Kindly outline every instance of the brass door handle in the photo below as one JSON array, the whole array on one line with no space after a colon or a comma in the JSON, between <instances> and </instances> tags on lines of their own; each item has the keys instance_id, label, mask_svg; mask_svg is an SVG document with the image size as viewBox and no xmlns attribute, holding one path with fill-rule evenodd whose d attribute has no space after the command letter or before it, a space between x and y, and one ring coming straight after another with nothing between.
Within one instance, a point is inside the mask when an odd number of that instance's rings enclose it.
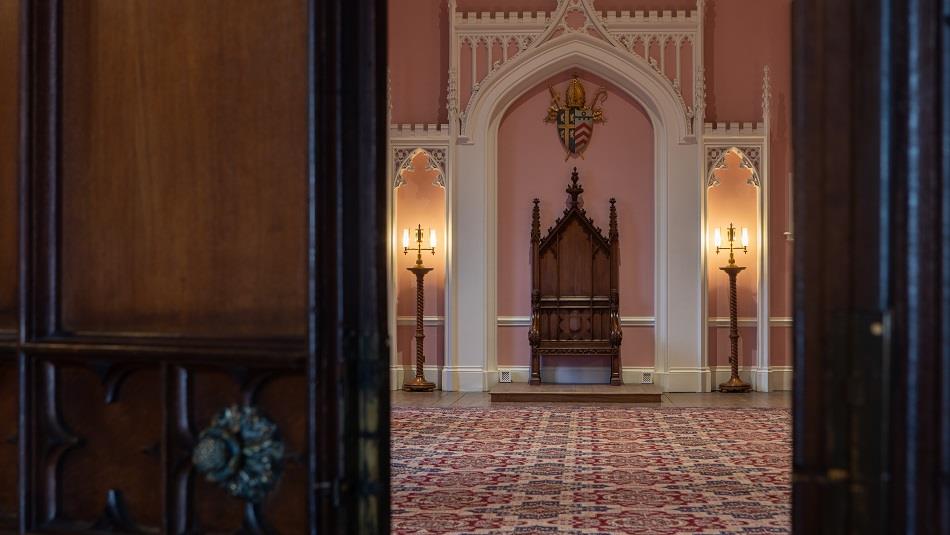
<instances>
[{"instance_id":1,"label":"brass door handle","mask_svg":"<svg viewBox=\"0 0 950 535\"><path fill-rule=\"evenodd\" d=\"M233 405L221 411L213 418L209 427L201 432L192 453L192 464L208 481L218 484L233 496L254 503L260 503L277 484L283 467L284 445L279 437L277 425L262 415L254 407Z\"/></svg>"}]
</instances>

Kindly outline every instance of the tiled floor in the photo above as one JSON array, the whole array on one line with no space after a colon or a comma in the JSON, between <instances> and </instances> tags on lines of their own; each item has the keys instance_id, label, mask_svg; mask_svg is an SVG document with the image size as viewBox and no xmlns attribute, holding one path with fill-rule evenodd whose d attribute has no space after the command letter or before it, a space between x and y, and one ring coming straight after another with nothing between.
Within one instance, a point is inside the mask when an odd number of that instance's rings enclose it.
<instances>
[{"instance_id":1,"label":"tiled floor","mask_svg":"<svg viewBox=\"0 0 950 535\"><path fill-rule=\"evenodd\" d=\"M649 403L627 404L620 403L602 404L613 407L624 406L639 407L702 407L725 408L791 408L791 391L763 393L757 392L743 394L737 393L664 393L662 403ZM539 405L560 405L551 403L491 403L488 392L444 392L440 391L425 393L394 391L391 398L393 407L475 407Z\"/></svg>"}]
</instances>

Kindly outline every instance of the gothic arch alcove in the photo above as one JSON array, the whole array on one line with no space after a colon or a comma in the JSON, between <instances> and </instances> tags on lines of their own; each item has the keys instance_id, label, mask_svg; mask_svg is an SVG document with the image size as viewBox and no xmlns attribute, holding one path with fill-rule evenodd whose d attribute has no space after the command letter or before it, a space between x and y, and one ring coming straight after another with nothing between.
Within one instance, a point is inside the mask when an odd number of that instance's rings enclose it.
<instances>
[{"instance_id":1,"label":"gothic arch alcove","mask_svg":"<svg viewBox=\"0 0 950 535\"><path fill-rule=\"evenodd\" d=\"M760 184L759 166L760 150L757 146L710 149L717 154L706 176L706 210L708 255L707 274L708 285L707 302L708 323L707 354L708 364L713 371L713 387L728 378L730 345L729 334L729 287L727 275L719 269L728 262L729 251L716 252L714 232L719 229L725 247L727 228L731 223L738 229L748 229L751 234L747 252L736 251L735 256L736 263L746 268L737 277L737 288L739 324L739 358L740 374L749 383L755 381L749 370L754 369L759 359L757 314L759 309L760 264L761 244L757 238L761 228L759 208Z\"/></svg>"},{"instance_id":2,"label":"gothic arch alcove","mask_svg":"<svg viewBox=\"0 0 950 535\"><path fill-rule=\"evenodd\" d=\"M608 220L608 198L616 197L619 216L620 250L620 310L624 336L621 348L621 359L627 382L640 382L633 370L654 370L654 215L653 128L648 114L638 102L609 82L584 71L565 71L531 88L509 106L501 120L498 133L497 236L497 356L499 369L512 370L514 381L527 381L530 352L527 335L530 310L529 230L531 199L540 198L542 232L563 214L566 196L565 189L573 168L577 167L584 190L584 207L597 225L606 228ZM576 75L586 88L588 100L602 86L608 96L604 104L606 121L595 125L590 145L582 158L566 158L554 125L540 120L551 101L549 87L562 96L569 80ZM604 383L609 382L609 359L605 357L558 357L541 363L543 382Z\"/></svg>"},{"instance_id":3,"label":"gothic arch alcove","mask_svg":"<svg viewBox=\"0 0 950 535\"><path fill-rule=\"evenodd\" d=\"M392 350L393 354L391 381L397 389L414 373L416 285L415 276L406 269L415 263L415 253L404 254L401 239L402 229L413 229L420 224L424 230L427 243L430 229L435 231L437 238L435 254L425 253L423 260L426 265L435 269L425 277L424 352L426 357L425 372L427 379L438 384L440 377L439 369L444 361L445 335L445 295L446 273L445 267L446 203L445 189L446 181L445 167L447 152L445 147L418 147L407 146L393 148L391 226L395 234L391 270L392 297L391 310L394 314Z\"/></svg>"},{"instance_id":4,"label":"gothic arch alcove","mask_svg":"<svg viewBox=\"0 0 950 535\"><path fill-rule=\"evenodd\" d=\"M670 83L645 62L603 40L582 33L561 36L521 54L481 85L465 120L465 135L456 147L453 165L458 179L449 185L449 208L453 246L449 258L448 355L443 380L449 389L481 390L490 386L497 378L497 225L498 129L508 107L529 90L561 72L584 71L604 80L641 105L653 125L654 241L654 309L656 317L654 367L658 382L667 390L702 391L708 375L702 364L703 252L701 242L703 181L696 176L701 164L699 149L691 135L692 125ZM669 328L676 325L676 337L669 336Z\"/></svg>"}]
</instances>

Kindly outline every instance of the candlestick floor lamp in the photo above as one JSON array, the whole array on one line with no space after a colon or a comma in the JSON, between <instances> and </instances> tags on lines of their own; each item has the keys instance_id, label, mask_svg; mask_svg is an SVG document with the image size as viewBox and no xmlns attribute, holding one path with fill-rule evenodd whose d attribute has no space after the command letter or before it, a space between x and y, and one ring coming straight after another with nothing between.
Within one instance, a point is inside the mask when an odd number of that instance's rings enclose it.
<instances>
[{"instance_id":1,"label":"candlestick floor lamp","mask_svg":"<svg viewBox=\"0 0 950 535\"><path fill-rule=\"evenodd\" d=\"M436 385L426 380L424 374L424 367L425 359L423 342L425 337L424 330L424 276L435 268L423 266L422 251L430 251L434 256L436 245L436 235L435 230L431 229L429 235L430 247L422 247L423 241L423 230L420 223L414 231L416 239L416 247L409 248L410 234L410 229L403 229L402 244L406 255L410 250L417 252L417 258L414 266L406 269L416 275L416 328L415 332L416 352L416 367L414 379L405 383L403 390L417 392L430 392L434 390Z\"/></svg>"},{"instance_id":2,"label":"candlestick floor lamp","mask_svg":"<svg viewBox=\"0 0 950 535\"><path fill-rule=\"evenodd\" d=\"M738 371L738 343L740 338L738 330L737 275L746 268L736 264L734 254L735 249L748 253L749 236L747 227L742 229L740 240L741 246L735 246L737 229L731 223L726 230L728 246L722 247L722 237L719 227L714 230L714 240L717 254L722 250L729 250L729 260L727 265L719 268L728 274L730 289L730 335L731 351L729 361L731 369L731 376L729 380L719 385L719 392L751 392L751 385L741 380Z\"/></svg>"}]
</instances>

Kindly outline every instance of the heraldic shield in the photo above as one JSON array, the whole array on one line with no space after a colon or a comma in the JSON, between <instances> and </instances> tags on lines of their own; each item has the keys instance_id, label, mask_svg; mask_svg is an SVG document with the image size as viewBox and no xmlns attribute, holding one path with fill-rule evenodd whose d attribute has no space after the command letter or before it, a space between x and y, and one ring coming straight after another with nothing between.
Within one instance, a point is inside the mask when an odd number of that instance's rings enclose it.
<instances>
[{"instance_id":1,"label":"heraldic shield","mask_svg":"<svg viewBox=\"0 0 950 535\"><path fill-rule=\"evenodd\" d=\"M600 88L591 102L587 106L584 87L576 75L570 82L565 94L565 101L566 105L562 105L559 97L553 87L549 88L552 97L552 101L545 121L555 123L559 140L566 151L565 160L573 156L583 157L583 153L589 145L592 135L594 123L604 121L603 111L600 105L606 99L607 95L604 88Z\"/></svg>"}]
</instances>

